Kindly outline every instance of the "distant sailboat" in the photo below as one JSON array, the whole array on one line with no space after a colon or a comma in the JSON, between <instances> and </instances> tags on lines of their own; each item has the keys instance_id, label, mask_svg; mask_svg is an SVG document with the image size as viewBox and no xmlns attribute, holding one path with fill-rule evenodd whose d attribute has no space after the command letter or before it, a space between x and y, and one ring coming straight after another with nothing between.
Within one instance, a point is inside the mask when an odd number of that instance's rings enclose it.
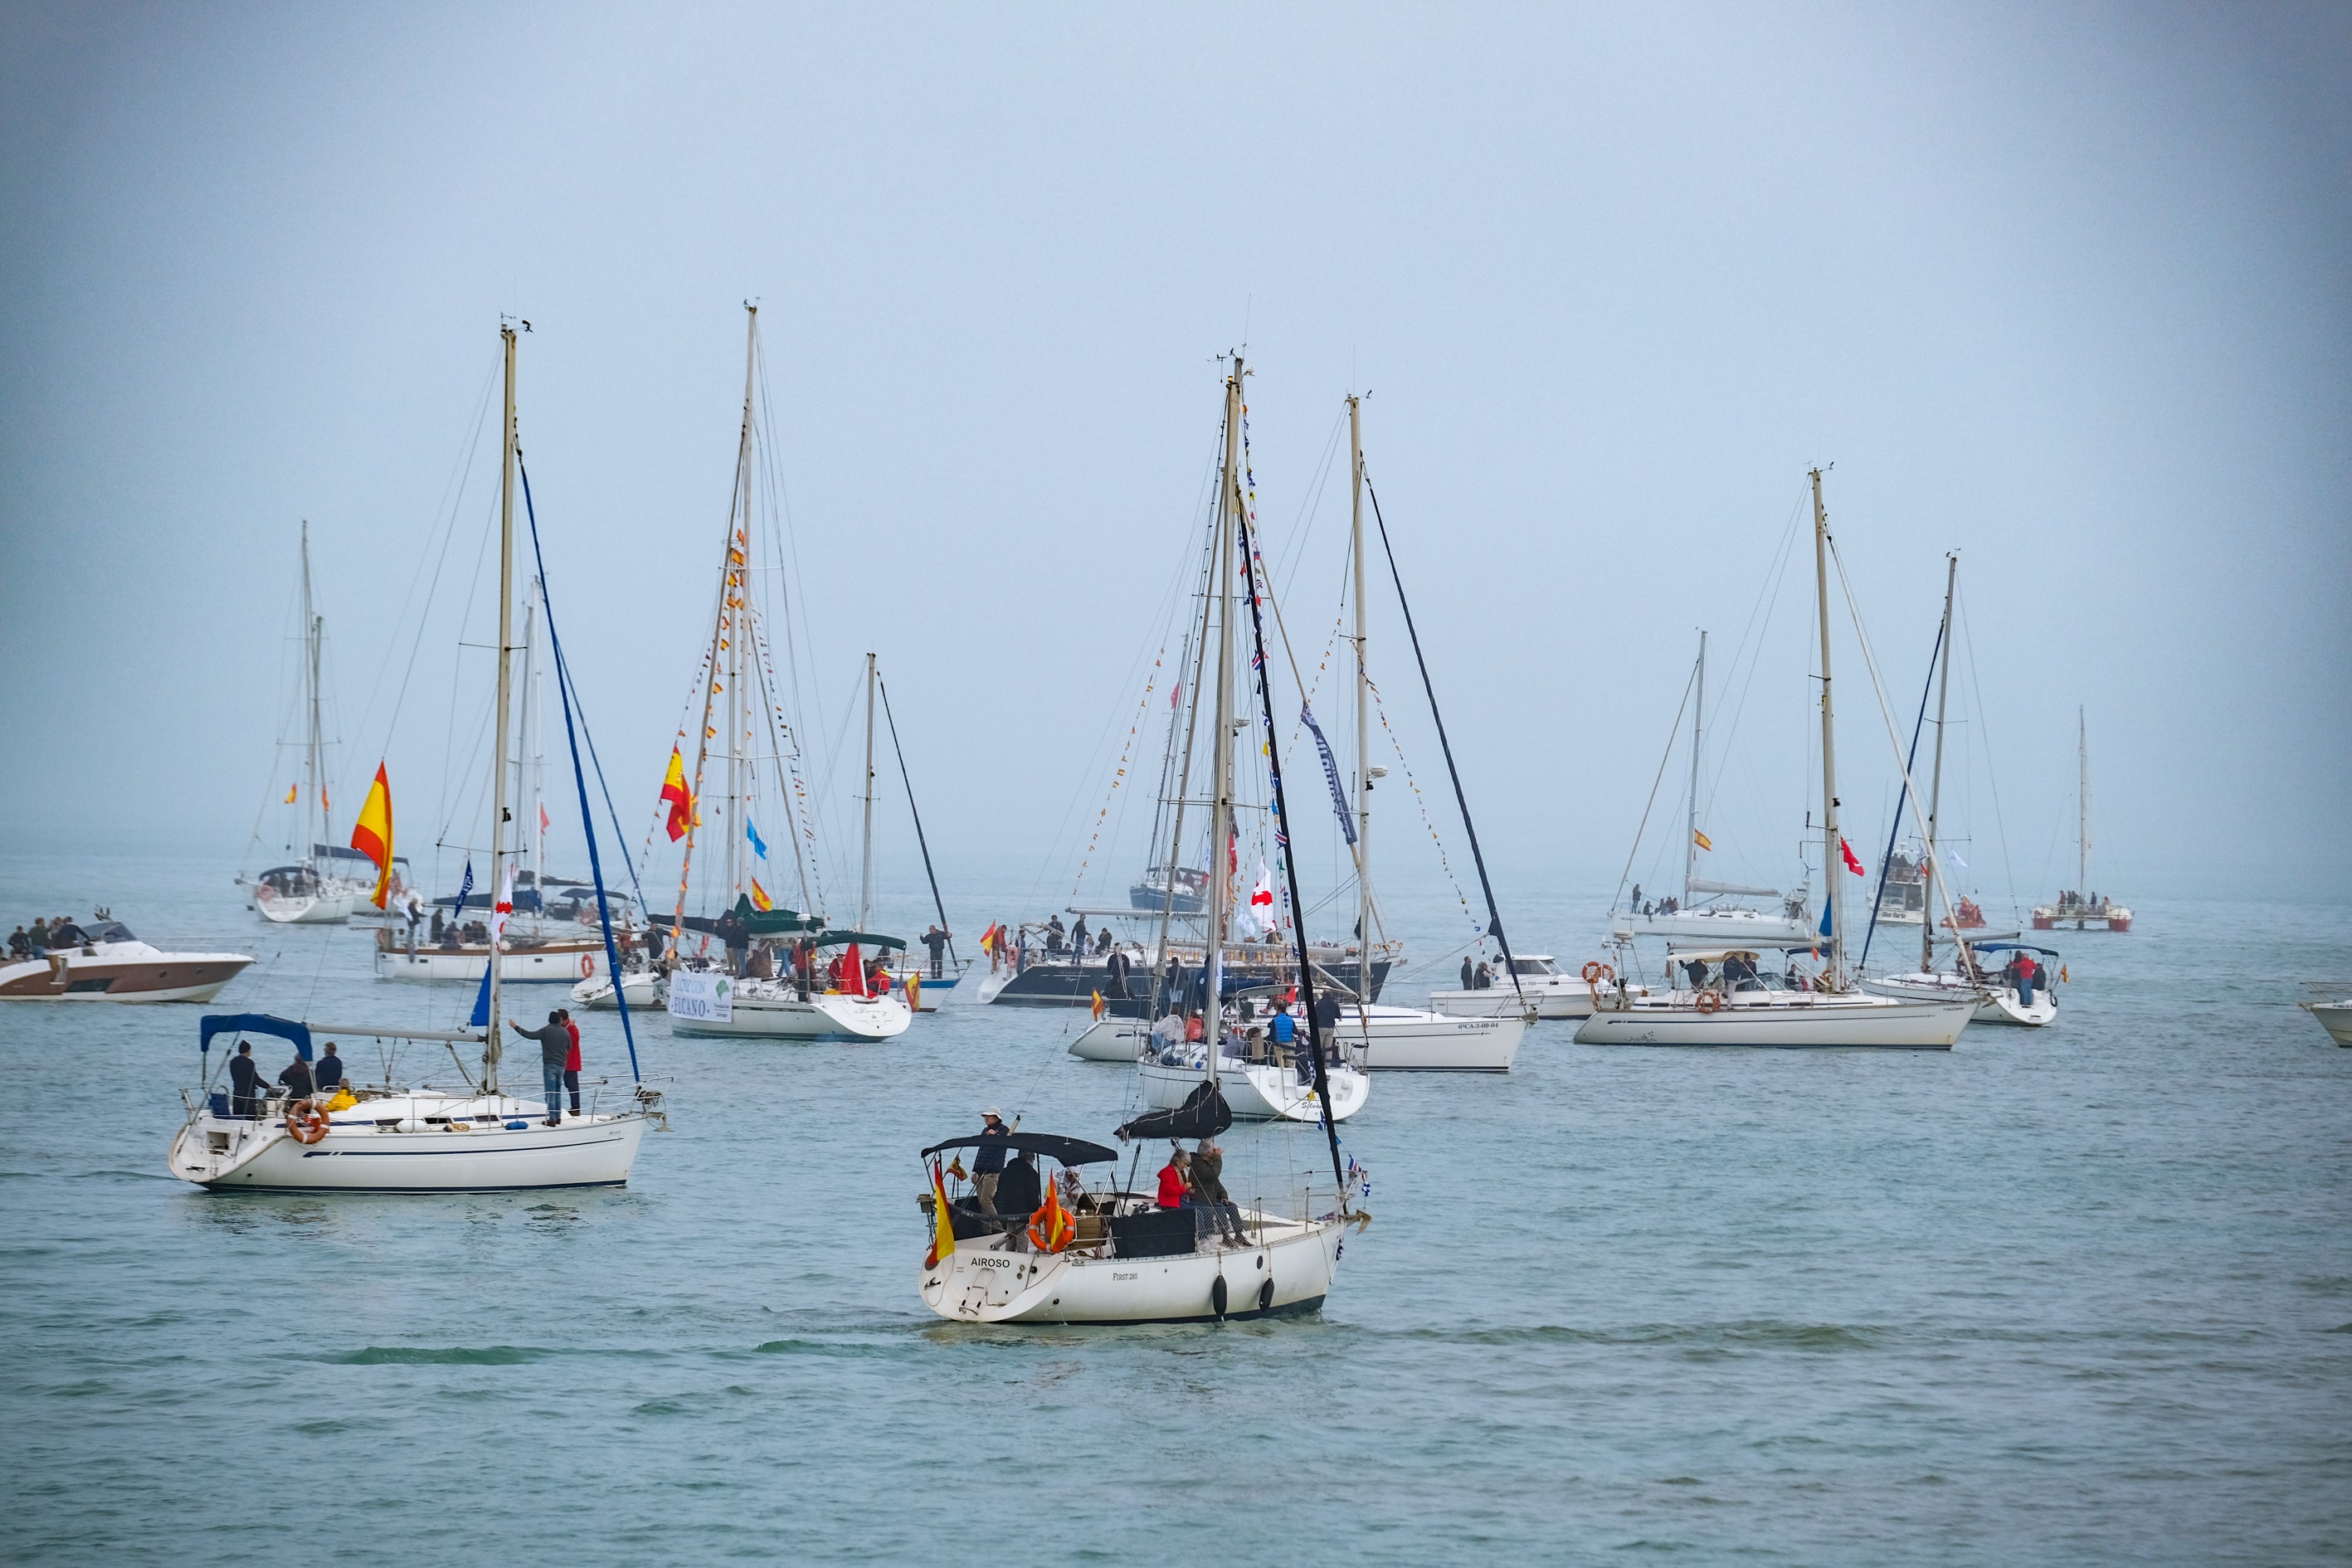
<instances>
[{"instance_id":1,"label":"distant sailboat","mask_svg":"<svg viewBox=\"0 0 2352 1568\"><path fill-rule=\"evenodd\" d=\"M2130 931L2133 911L2090 888L2089 860L2092 845L2087 753L2087 734L2085 711L2078 707L2078 875L2076 887L2064 892L2050 904L2036 906L2032 911L2032 924L2037 931L2068 928L2077 931L2102 930L2119 933Z\"/></svg>"}]
</instances>

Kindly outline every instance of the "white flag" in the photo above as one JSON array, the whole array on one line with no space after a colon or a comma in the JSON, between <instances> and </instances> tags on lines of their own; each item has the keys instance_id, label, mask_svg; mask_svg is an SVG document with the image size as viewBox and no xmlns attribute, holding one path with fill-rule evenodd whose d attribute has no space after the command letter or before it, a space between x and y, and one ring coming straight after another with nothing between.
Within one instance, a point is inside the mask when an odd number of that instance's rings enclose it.
<instances>
[{"instance_id":1,"label":"white flag","mask_svg":"<svg viewBox=\"0 0 2352 1568\"><path fill-rule=\"evenodd\" d=\"M1277 921L1275 909L1275 900L1270 873L1265 862L1261 860L1256 886L1250 898L1251 912L1259 921L1264 931L1270 933L1276 928Z\"/></svg>"}]
</instances>

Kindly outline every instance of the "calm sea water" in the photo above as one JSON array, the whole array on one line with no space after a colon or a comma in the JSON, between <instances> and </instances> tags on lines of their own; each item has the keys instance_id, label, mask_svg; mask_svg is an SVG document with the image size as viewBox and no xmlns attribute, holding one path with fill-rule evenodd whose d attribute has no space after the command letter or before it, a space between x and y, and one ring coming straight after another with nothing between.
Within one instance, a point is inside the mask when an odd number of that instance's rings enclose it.
<instances>
[{"instance_id":1,"label":"calm sea water","mask_svg":"<svg viewBox=\"0 0 2352 1568\"><path fill-rule=\"evenodd\" d=\"M11 1007L0 1014L0 1447L9 1561L205 1563L300 1556L341 1563L989 1560L1318 1564L1677 1557L1685 1561L2279 1563L2352 1556L2352 1060L2291 1005L2302 979L2352 974L2347 913L2142 899L2134 935L2067 937L2063 1021L2043 1034L1972 1028L1951 1055L1708 1054L1582 1048L1546 1025L1506 1079L1382 1078L1347 1143L1373 1172L1372 1212L1320 1317L1265 1326L1020 1331L947 1326L920 1306L918 1151L1000 1102L1032 1127L1103 1137L1127 1110L1127 1073L1067 1058L1061 1014L951 1005L887 1047L675 1041L652 1019L640 1048L673 1113L624 1192L436 1199L208 1196L168 1179L162 1160L196 1065L195 1008ZM267 955L220 1004L357 1019L450 1017L465 998L370 981L362 937L261 927L217 868L17 857L0 863L0 922L106 900L143 936ZM1581 961L1596 900L1517 901L1525 938ZM1291 1134L1236 1129L1232 1162L1269 1181L1319 1152ZM623 1066L615 1019L585 1019L591 1069ZM1435 924L1412 940L1430 957L1455 939Z\"/></svg>"}]
</instances>

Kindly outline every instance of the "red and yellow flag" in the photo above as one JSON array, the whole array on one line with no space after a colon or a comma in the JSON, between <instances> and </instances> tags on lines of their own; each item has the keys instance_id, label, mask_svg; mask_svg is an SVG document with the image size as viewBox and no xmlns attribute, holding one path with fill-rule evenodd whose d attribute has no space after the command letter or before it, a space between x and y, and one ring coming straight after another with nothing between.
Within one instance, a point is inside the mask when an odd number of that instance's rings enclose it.
<instances>
[{"instance_id":1,"label":"red and yellow flag","mask_svg":"<svg viewBox=\"0 0 2352 1568\"><path fill-rule=\"evenodd\" d=\"M393 858L394 830L392 805L385 766L382 762L355 822L350 847L367 856L379 868L379 879L370 900L377 909L386 909Z\"/></svg>"},{"instance_id":2,"label":"red and yellow flag","mask_svg":"<svg viewBox=\"0 0 2352 1568\"><path fill-rule=\"evenodd\" d=\"M1075 1221L1060 1202L1058 1184L1049 1179L1046 1184L1044 1201L1031 1217L1028 1236L1043 1253L1055 1254L1066 1249L1075 1235Z\"/></svg>"},{"instance_id":3,"label":"red and yellow flag","mask_svg":"<svg viewBox=\"0 0 2352 1568\"><path fill-rule=\"evenodd\" d=\"M686 781L680 750L675 745L659 796L668 805L667 828L669 838L674 841L683 837L694 820L692 802Z\"/></svg>"},{"instance_id":4,"label":"red and yellow flag","mask_svg":"<svg viewBox=\"0 0 2352 1568\"><path fill-rule=\"evenodd\" d=\"M955 1238L950 1219L950 1210L939 1162L935 1158L930 1168L934 1204L934 1240L923 1264L926 1268L936 1267L955 1250Z\"/></svg>"},{"instance_id":5,"label":"red and yellow flag","mask_svg":"<svg viewBox=\"0 0 2352 1568\"><path fill-rule=\"evenodd\" d=\"M291 805L296 803L299 792L299 784L289 786L289 792L283 804Z\"/></svg>"},{"instance_id":6,"label":"red and yellow flag","mask_svg":"<svg viewBox=\"0 0 2352 1568\"><path fill-rule=\"evenodd\" d=\"M1696 848L1711 851L1712 847L1711 841L1704 832L1694 830L1693 837Z\"/></svg>"},{"instance_id":7,"label":"red and yellow flag","mask_svg":"<svg viewBox=\"0 0 2352 1568\"><path fill-rule=\"evenodd\" d=\"M750 900L755 910L765 912L772 909L772 900L754 877L750 882Z\"/></svg>"}]
</instances>

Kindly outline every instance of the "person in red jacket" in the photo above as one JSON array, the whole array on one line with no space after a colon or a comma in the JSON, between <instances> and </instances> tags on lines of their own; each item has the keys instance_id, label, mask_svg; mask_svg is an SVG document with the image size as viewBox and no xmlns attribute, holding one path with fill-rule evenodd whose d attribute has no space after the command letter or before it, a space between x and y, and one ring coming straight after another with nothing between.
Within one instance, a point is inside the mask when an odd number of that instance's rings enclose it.
<instances>
[{"instance_id":1,"label":"person in red jacket","mask_svg":"<svg viewBox=\"0 0 2352 1568\"><path fill-rule=\"evenodd\" d=\"M1157 1206L1162 1210L1176 1210L1184 1206L1189 1190L1185 1168L1189 1162L1189 1155L1179 1146L1172 1151L1168 1163L1158 1173L1159 1183Z\"/></svg>"},{"instance_id":2,"label":"person in red jacket","mask_svg":"<svg viewBox=\"0 0 2352 1568\"><path fill-rule=\"evenodd\" d=\"M563 1026L569 1037L569 1047L563 1076L563 1081L569 1094L572 1115L575 1117L582 1115L580 1079L582 1066L581 1039L580 1032L568 1009L563 1009L562 1015Z\"/></svg>"}]
</instances>

